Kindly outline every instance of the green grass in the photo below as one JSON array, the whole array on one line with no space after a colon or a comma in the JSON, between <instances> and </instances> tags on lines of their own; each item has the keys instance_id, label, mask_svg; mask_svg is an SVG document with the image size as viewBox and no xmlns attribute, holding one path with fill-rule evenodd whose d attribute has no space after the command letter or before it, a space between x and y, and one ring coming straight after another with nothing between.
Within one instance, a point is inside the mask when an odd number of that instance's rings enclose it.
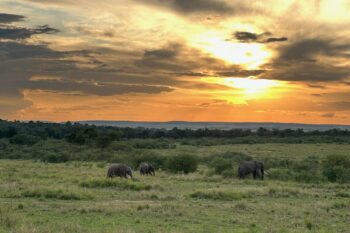
<instances>
[{"instance_id":1,"label":"green grass","mask_svg":"<svg viewBox=\"0 0 350 233\"><path fill-rule=\"evenodd\" d=\"M232 232L244 233L257 232L320 232L328 233L349 232L350 204L350 184L343 184L324 182L308 183L272 180L267 176L264 181L247 179L241 180L234 177L224 178L219 175L211 175L207 166L201 164L197 172L186 174L173 174L158 170L155 176L141 176L134 171L134 179L127 180L118 178L106 179L107 162L72 162L52 164L25 160L0 160L0 233L44 233L82 232L86 233L99 232L113 233L164 232ZM284 158L299 162L310 155L322 159L331 154L339 154L348 155L350 145L326 144L259 144L257 145L228 145L199 147L179 145L175 148L150 150L165 156L191 153L199 156L208 156L229 151L241 152L256 158Z\"/></svg>"}]
</instances>

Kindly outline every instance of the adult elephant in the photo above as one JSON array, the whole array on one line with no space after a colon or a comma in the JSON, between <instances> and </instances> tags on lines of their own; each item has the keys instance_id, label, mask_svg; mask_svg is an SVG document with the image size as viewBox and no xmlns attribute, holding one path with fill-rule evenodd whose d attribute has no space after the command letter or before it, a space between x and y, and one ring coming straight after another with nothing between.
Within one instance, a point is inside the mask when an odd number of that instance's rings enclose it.
<instances>
[{"instance_id":1,"label":"adult elephant","mask_svg":"<svg viewBox=\"0 0 350 233\"><path fill-rule=\"evenodd\" d=\"M155 173L155 169L153 165L148 163L141 163L140 166L140 175L153 175L154 177Z\"/></svg>"},{"instance_id":2,"label":"adult elephant","mask_svg":"<svg viewBox=\"0 0 350 233\"><path fill-rule=\"evenodd\" d=\"M132 169L128 166L124 164L111 164L109 168L108 167L107 176L109 178L111 178L115 176L126 178L127 179L129 175L131 179L132 177Z\"/></svg>"},{"instance_id":3,"label":"adult elephant","mask_svg":"<svg viewBox=\"0 0 350 233\"><path fill-rule=\"evenodd\" d=\"M249 175L252 174L254 179L260 178L262 181L264 178L264 166L263 162L257 161L243 161L239 166L238 170L238 174L239 178L244 178Z\"/></svg>"}]
</instances>

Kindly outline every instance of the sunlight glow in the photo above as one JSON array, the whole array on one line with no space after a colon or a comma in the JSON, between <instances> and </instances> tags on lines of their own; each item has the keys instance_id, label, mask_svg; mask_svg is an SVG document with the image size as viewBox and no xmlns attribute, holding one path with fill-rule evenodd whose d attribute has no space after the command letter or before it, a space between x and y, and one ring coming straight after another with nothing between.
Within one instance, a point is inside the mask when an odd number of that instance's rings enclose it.
<instances>
[{"instance_id":1,"label":"sunlight glow","mask_svg":"<svg viewBox=\"0 0 350 233\"><path fill-rule=\"evenodd\" d=\"M198 46L205 51L209 53L230 63L235 64L242 65L248 69L256 69L267 62L271 58L271 54L263 44L251 43L237 43L230 41L226 41L221 38L209 37L202 40L204 41L200 43L199 42Z\"/></svg>"},{"instance_id":2,"label":"sunlight glow","mask_svg":"<svg viewBox=\"0 0 350 233\"><path fill-rule=\"evenodd\" d=\"M282 88L286 84L280 81L261 79L257 79L253 77L242 78L240 77L221 78L215 77L210 78L204 78L203 81L210 83L221 84L232 88L232 92L220 93L220 98L224 99L230 102L237 104L245 104L247 100L256 99L269 98L273 98L277 97Z\"/></svg>"},{"instance_id":3,"label":"sunlight glow","mask_svg":"<svg viewBox=\"0 0 350 233\"><path fill-rule=\"evenodd\" d=\"M223 84L232 87L240 89L246 94L249 95L260 94L258 93L266 92L271 88L278 85L277 81L271 80L262 79L246 78L225 78L220 82Z\"/></svg>"}]
</instances>

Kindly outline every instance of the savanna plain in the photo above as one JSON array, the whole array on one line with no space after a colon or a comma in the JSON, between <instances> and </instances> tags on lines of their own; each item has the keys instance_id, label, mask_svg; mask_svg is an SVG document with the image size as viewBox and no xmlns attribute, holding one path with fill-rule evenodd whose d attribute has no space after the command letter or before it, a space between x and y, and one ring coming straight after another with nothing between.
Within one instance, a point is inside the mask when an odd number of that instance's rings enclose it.
<instances>
[{"instance_id":1,"label":"savanna plain","mask_svg":"<svg viewBox=\"0 0 350 233\"><path fill-rule=\"evenodd\" d=\"M165 149L132 149L134 154L143 154L145 158L166 157L175 157L182 154L196 155L199 160L196 171L176 173L158 169L155 176L142 176L135 170L133 179L126 180L121 178L107 179L106 172L109 163L102 161L70 161L54 163L40 161L33 159L0 159L0 232L151 232L328 232L350 232L350 185L345 182L331 182L323 178L321 169L315 165L334 155L341 157L348 156L350 145L334 143L293 144L289 143L238 144L204 146L200 145L189 145L169 140L172 146ZM53 140L44 145L26 146L28 145L14 146L2 141L2 153L8 150L28 151L37 150L41 148L63 150L65 145L70 148L71 153L119 153L116 149L121 145L110 145L110 149L104 152L100 149L91 150L84 145L71 145ZM236 177L236 166L237 158L242 156L264 161L267 173L264 180L255 180L248 178L241 180ZM295 168L295 164L301 164L301 168Z\"/></svg>"}]
</instances>

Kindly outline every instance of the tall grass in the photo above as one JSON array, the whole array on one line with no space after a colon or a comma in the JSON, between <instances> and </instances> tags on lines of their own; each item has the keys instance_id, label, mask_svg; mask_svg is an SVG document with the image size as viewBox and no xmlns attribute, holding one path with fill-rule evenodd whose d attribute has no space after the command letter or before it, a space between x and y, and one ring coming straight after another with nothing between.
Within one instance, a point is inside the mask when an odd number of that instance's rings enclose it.
<instances>
[{"instance_id":1,"label":"tall grass","mask_svg":"<svg viewBox=\"0 0 350 233\"><path fill-rule=\"evenodd\" d=\"M90 179L92 180L85 181L81 183L80 184L81 187L90 188L115 188L125 190L131 190L135 191L148 190L152 189L152 186L141 183L134 181L125 180L113 179Z\"/></svg>"}]
</instances>

